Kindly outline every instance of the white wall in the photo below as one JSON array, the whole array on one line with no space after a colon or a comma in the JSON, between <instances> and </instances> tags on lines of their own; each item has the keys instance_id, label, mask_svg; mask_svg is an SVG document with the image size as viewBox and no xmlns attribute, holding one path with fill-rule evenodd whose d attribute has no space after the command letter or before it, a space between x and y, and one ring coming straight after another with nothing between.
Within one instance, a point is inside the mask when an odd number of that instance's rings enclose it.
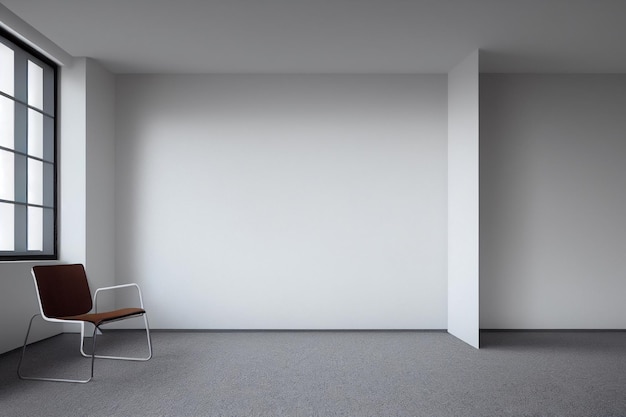
<instances>
[{"instance_id":1,"label":"white wall","mask_svg":"<svg viewBox=\"0 0 626 417\"><path fill-rule=\"evenodd\" d=\"M84 64L78 61L61 68L60 75L59 90L62 98L58 114L61 124L58 140L58 159L61 168L58 176L59 206L59 255L62 260L70 262L84 262L84 202L82 198L84 187L84 148L84 80ZM2 262L0 266L0 331L3 335L0 339L0 353L22 346L30 317L39 311L34 287L30 271L33 265L47 262ZM54 335L63 330L62 326L43 323L36 319L30 341L37 340Z\"/></svg>"},{"instance_id":2,"label":"white wall","mask_svg":"<svg viewBox=\"0 0 626 417\"><path fill-rule=\"evenodd\" d=\"M86 236L86 106L86 59L76 59L72 64L61 68L60 96L62 100L59 113L59 122L61 129L58 139L59 167L58 173L59 211L58 216L59 244L59 257L62 262L84 263L86 256L85 240Z\"/></svg>"},{"instance_id":3,"label":"white wall","mask_svg":"<svg viewBox=\"0 0 626 417\"><path fill-rule=\"evenodd\" d=\"M71 66L63 67L61 119L63 129L60 139L60 193L61 197L60 212L60 261L66 263L84 263L93 293L96 288L115 284L114 229L114 185L115 153L114 149L115 115L115 77L92 59L76 58ZM114 298L106 298L99 308L114 307ZM66 326L64 331L78 331L78 326Z\"/></svg>"},{"instance_id":4,"label":"white wall","mask_svg":"<svg viewBox=\"0 0 626 417\"><path fill-rule=\"evenodd\" d=\"M34 263L28 262L1 262L0 267L0 354L16 348L23 344L29 320L38 310L34 286L30 274L30 270ZM31 340L39 340L59 333L59 327L45 326L38 323L33 329Z\"/></svg>"},{"instance_id":5,"label":"white wall","mask_svg":"<svg viewBox=\"0 0 626 417\"><path fill-rule=\"evenodd\" d=\"M60 167L58 182L59 198L58 202L59 220L58 228L59 238L59 257L66 262L84 262L85 235L84 226L84 161L85 148L84 85L85 72L84 62L78 60L60 69L59 91L61 98L58 115L61 127L58 139L58 160ZM0 353L22 346L30 317L39 311L34 287L30 271L33 265L52 262L2 262L0 266L0 331L3 335L0 339ZM48 324L36 319L30 341L52 336L64 330L63 326Z\"/></svg>"},{"instance_id":6,"label":"white wall","mask_svg":"<svg viewBox=\"0 0 626 417\"><path fill-rule=\"evenodd\" d=\"M626 117L626 75L484 75L481 79L481 252L481 328L626 328L626 269L624 259L626 252Z\"/></svg>"},{"instance_id":7,"label":"white wall","mask_svg":"<svg viewBox=\"0 0 626 417\"><path fill-rule=\"evenodd\" d=\"M59 202L59 253L60 263L85 263L93 290L97 287L114 284L114 142L114 76L103 69L93 60L80 58L61 68L59 90L61 99L59 117L61 127L58 138L58 155L60 167L58 182ZM0 353L19 347L23 342L30 317L38 311L35 291L30 272L32 265L52 262L2 262L0 268ZM47 324L38 319L34 324L31 342L65 331L78 331L76 326L63 326ZM107 300L103 307L112 306L113 300Z\"/></svg>"},{"instance_id":8,"label":"white wall","mask_svg":"<svg viewBox=\"0 0 626 417\"><path fill-rule=\"evenodd\" d=\"M448 331L465 342L477 348L479 347L479 248L479 114L479 51L475 51L449 73L448 78L448 235Z\"/></svg>"},{"instance_id":9,"label":"white wall","mask_svg":"<svg viewBox=\"0 0 626 417\"><path fill-rule=\"evenodd\" d=\"M0 354L22 345L30 317L38 310L32 279L30 275L30 270L35 262L0 262ZM71 63L71 56L50 41L0 3L0 26L26 42L37 45L37 49L45 55L57 62L67 64ZM43 325L34 327L32 336L33 340L41 339L58 333L58 328Z\"/></svg>"},{"instance_id":10,"label":"white wall","mask_svg":"<svg viewBox=\"0 0 626 417\"><path fill-rule=\"evenodd\" d=\"M115 205L114 201L115 173L115 76L106 70L97 62L91 59L86 59L86 133L85 138L86 150L85 226L86 230L85 243L85 266L93 292L97 288L115 284ZM113 308L115 304L112 297L100 298L99 309Z\"/></svg>"},{"instance_id":11,"label":"white wall","mask_svg":"<svg viewBox=\"0 0 626 417\"><path fill-rule=\"evenodd\" d=\"M142 285L154 328L293 328L316 329L353 328L446 328L446 75L395 76L307 75L206 75L166 76L122 75L117 80L116 204L116 270L119 281L137 281Z\"/></svg>"}]
</instances>

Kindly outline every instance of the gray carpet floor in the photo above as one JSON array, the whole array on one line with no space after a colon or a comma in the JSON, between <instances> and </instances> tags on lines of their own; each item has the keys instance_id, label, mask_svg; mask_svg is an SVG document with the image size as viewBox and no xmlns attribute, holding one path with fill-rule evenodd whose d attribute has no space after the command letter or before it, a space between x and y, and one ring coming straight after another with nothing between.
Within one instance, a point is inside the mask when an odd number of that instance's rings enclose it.
<instances>
[{"instance_id":1,"label":"gray carpet floor","mask_svg":"<svg viewBox=\"0 0 626 417\"><path fill-rule=\"evenodd\" d=\"M33 416L361 416L562 416L609 417L626 416L626 332L488 332L481 335L483 349L476 350L444 332L384 332L157 332L153 333L154 357L148 362L96 361L94 381L83 385L18 380L16 373L19 351L14 351L0 356L0 417ZM80 376L88 373L89 361L77 355L78 335L64 334L30 346L23 372ZM138 332L106 332L99 340L99 352L142 353L142 334Z\"/></svg>"}]
</instances>

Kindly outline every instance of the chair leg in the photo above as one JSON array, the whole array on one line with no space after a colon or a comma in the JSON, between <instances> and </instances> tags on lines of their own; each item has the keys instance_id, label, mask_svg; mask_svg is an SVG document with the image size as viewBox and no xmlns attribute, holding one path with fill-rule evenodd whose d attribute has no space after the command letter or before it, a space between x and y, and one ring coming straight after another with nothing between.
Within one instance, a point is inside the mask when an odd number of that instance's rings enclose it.
<instances>
[{"instance_id":1,"label":"chair leg","mask_svg":"<svg viewBox=\"0 0 626 417\"><path fill-rule=\"evenodd\" d=\"M29 334L32 326L33 321L36 317L41 315L36 313L30 320L28 328L22 349L21 355L19 361L17 371L18 377L23 380L53 381L56 382L81 383L86 383L90 381L93 377L94 373L94 358L92 354L91 373L89 378L84 380L78 379L53 378L45 377L40 377L26 376L21 373L21 368L25 354L26 348L28 341ZM93 342L94 353L95 351L95 333L94 336Z\"/></svg>"},{"instance_id":2,"label":"chair leg","mask_svg":"<svg viewBox=\"0 0 626 417\"><path fill-rule=\"evenodd\" d=\"M148 352L148 356L144 357L131 357L117 356L99 355L95 355L95 358L104 359L120 360L133 361L147 361L151 358L153 353L152 348L151 338L147 316L147 314L143 314L144 321L147 340ZM83 336L84 332L84 323L81 332L81 340L80 351L82 356L87 357L91 357L88 355L84 352L84 340ZM94 336L97 329L95 327L94 332Z\"/></svg>"}]
</instances>

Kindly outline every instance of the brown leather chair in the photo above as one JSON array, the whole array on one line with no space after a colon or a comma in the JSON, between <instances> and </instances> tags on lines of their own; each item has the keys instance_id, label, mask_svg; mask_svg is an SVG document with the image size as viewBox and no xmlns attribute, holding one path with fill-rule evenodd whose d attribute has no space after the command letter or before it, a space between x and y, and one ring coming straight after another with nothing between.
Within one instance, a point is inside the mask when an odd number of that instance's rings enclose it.
<instances>
[{"instance_id":1,"label":"brown leather chair","mask_svg":"<svg viewBox=\"0 0 626 417\"><path fill-rule=\"evenodd\" d=\"M36 266L32 268L32 274L39 302L40 312L32 317L29 324L18 366L18 375L20 379L85 383L93 379L95 358L141 361L148 361L152 356L152 346L146 311L144 307L141 291L138 285L134 283L101 288L97 289L92 300L85 270L81 263L71 265L58 265ZM91 359L91 376L85 380L57 378L24 376L21 369L33 320L40 315L45 321L57 323L72 323L79 324L81 329L80 354ZM134 317L143 317L145 326L149 354L145 357L129 357L96 355L96 337L100 326L105 324ZM111 311L98 312L97 307L98 294L104 291L116 290L126 288L136 288L138 295L138 307L123 308ZM92 337L92 353L89 355L84 352L85 323L92 323L94 327ZM95 312L91 311L95 304Z\"/></svg>"}]
</instances>

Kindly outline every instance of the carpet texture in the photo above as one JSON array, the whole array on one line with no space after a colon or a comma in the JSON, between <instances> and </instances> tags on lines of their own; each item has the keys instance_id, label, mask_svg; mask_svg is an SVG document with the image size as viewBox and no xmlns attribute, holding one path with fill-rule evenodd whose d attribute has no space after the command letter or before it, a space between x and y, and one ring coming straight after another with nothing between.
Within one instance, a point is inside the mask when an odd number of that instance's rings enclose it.
<instances>
[{"instance_id":1,"label":"carpet texture","mask_svg":"<svg viewBox=\"0 0 626 417\"><path fill-rule=\"evenodd\" d=\"M96 360L94 381L84 385L48 382L20 381L15 374L19 353L15 351L0 356L0 415L4 417L35 416L242 416L353 416L357 417L380 416L526 416L611 417L626 416L626 332L492 332L481 334L482 349L476 350L444 332L157 332L153 334L154 358L147 362L128 362ZM80 378L88 373L89 361L78 356L78 335L64 334L28 347L24 372ZM145 350L141 332L111 331L98 338L100 353L142 354Z\"/></svg>"}]
</instances>

